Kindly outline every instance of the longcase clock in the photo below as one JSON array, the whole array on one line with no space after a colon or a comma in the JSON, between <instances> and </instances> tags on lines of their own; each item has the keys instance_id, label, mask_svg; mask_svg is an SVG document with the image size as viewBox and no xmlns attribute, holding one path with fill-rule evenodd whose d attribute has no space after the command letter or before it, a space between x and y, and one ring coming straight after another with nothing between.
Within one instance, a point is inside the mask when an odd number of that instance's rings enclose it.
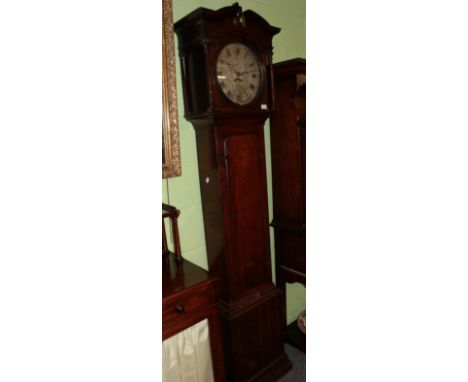
<instances>
[{"instance_id":1,"label":"longcase clock","mask_svg":"<svg viewBox=\"0 0 468 382\"><path fill-rule=\"evenodd\" d=\"M175 23L181 65L185 113L185 118L193 124L196 134L199 174L207 251L210 272L218 277L219 304L222 321L227 377L229 381L274 381L292 367L284 352L283 341L282 292L272 283L270 254L264 136L263 127L273 108L272 39L281 29L274 27L253 11L245 11L237 4L216 11L200 8Z\"/></svg>"}]
</instances>

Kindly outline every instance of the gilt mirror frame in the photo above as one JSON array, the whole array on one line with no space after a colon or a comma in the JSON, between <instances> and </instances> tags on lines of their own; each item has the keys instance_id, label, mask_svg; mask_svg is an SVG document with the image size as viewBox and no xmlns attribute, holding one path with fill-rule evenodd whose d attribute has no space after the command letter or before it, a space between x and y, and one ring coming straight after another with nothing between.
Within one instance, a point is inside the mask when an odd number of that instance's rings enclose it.
<instances>
[{"instance_id":1,"label":"gilt mirror frame","mask_svg":"<svg viewBox=\"0 0 468 382\"><path fill-rule=\"evenodd\" d=\"M175 65L175 55L174 36L173 21L172 0L163 0L162 3L163 8L162 13L163 17L162 46L162 86L163 108L163 113L162 154L162 174L163 178L167 178L181 175L181 168L180 151L178 123L177 100Z\"/></svg>"}]
</instances>

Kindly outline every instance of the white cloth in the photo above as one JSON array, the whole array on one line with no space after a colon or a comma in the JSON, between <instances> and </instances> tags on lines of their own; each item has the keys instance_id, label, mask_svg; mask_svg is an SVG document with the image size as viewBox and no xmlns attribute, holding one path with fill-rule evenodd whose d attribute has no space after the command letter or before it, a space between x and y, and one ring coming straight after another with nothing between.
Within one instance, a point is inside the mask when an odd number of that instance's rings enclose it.
<instances>
[{"instance_id":1,"label":"white cloth","mask_svg":"<svg viewBox=\"0 0 468 382\"><path fill-rule=\"evenodd\" d=\"M206 319L166 340L162 344L162 359L163 369L162 382L214 382L212 363L210 342L208 320Z\"/></svg>"}]
</instances>

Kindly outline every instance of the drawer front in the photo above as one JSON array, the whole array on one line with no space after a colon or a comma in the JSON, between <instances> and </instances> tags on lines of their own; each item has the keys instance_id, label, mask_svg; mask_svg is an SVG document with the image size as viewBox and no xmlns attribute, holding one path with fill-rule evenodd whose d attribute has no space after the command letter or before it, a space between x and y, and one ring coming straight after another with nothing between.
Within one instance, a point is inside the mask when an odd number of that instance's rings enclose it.
<instances>
[{"instance_id":1,"label":"drawer front","mask_svg":"<svg viewBox=\"0 0 468 382\"><path fill-rule=\"evenodd\" d=\"M185 317L186 316L195 311L206 307L215 302L214 294L211 285L208 285L200 288L192 290L180 297L175 297L168 303L163 302L163 323Z\"/></svg>"}]
</instances>

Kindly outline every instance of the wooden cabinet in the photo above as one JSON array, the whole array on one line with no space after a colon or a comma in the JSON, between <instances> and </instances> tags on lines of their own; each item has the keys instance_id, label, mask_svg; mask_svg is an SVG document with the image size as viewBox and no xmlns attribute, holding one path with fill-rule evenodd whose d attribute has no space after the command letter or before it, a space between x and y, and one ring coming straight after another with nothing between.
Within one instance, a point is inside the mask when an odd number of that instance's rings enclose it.
<instances>
[{"instance_id":1,"label":"wooden cabinet","mask_svg":"<svg viewBox=\"0 0 468 382\"><path fill-rule=\"evenodd\" d=\"M274 228L275 240L276 272L277 285L285 291L285 283L299 282L306 284L306 178L305 173L306 165L305 161L306 155L306 63L304 59L295 59L274 64L274 72L276 103L276 111L272 114L270 123L273 201L273 220L271 224ZM288 341L305 352L305 337L294 322L287 328L286 337Z\"/></svg>"},{"instance_id":2,"label":"wooden cabinet","mask_svg":"<svg viewBox=\"0 0 468 382\"><path fill-rule=\"evenodd\" d=\"M214 286L215 279L204 270L186 260L181 263L176 261L172 254L163 257L162 263L163 299L163 341L204 320L208 320L214 380L218 382L225 382L223 348L221 340L221 331Z\"/></svg>"}]
</instances>

